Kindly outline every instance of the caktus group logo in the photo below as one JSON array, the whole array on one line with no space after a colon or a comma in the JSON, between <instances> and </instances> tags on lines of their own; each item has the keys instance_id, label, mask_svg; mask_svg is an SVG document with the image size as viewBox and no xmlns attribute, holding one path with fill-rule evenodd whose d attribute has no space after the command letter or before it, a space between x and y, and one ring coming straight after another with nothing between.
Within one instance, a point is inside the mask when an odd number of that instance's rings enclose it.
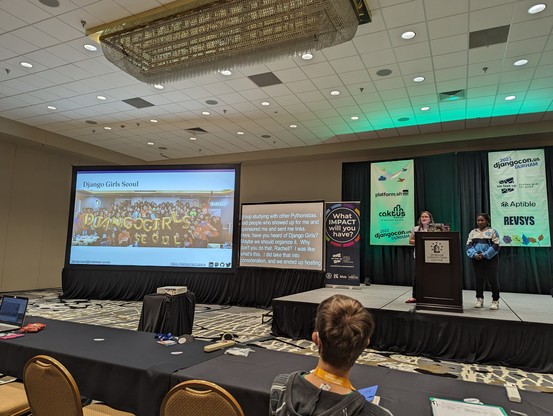
<instances>
[{"instance_id":1,"label":"caktus group logo","mask_svg":"<svg viewBox=\"0 0 553 416\"><path fill-rule=\"evenodd\" d=\"M390 210L380 211L378 214L379 217L403 218L406 215L404 209L400 206L402 205L398 204Z\"/></svg>"}]
</instances>

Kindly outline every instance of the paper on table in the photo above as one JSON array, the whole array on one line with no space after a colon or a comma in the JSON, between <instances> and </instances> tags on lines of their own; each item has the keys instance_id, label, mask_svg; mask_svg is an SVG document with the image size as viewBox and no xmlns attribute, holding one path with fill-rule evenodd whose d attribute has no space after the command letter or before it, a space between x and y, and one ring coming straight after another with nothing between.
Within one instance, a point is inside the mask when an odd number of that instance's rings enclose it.
<instances>
[{"instance_id":1,"label":"paper on table","mask_svg":"<svg viewBox=\"0 0 553 416\"><path fill-rule=\"evenodd\" d=\"M376 386L372 386L361 389L357 391L364 396L367 401L371 402L374 398L376 394L378 387L378 385L374 385Z\"/></svg>"},{"instance_id":2,"label":"paper on table","mask_svg":"<svg viewBox=\"0 0 553 416\"><path fill-rule=\"evenodd\" d=\"M16 377L8 376L2 376L0 373L0 386L1 384L12 383L10 382L16 381Z\"/></svg>"},{"instance_id":3,"label":"paper on table","mask_svg":"<svg viewBox=\"0 0 553 416\"><path fill-rule=\"evenodd\" d=\"M433 416L507 416L507 414L503 408L498 406L467 403L459 401L435 398L431 397L430 399Z\"/></svg>"}]
</instances>

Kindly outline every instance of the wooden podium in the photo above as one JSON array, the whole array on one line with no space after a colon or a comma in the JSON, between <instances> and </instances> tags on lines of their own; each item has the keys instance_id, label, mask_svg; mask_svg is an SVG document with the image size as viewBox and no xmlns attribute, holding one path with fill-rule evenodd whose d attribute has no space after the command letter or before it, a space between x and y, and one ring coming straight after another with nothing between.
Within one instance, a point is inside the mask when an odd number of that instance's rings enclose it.
<instances>
[{"instance_id":1,"label":"wooden podium","mask_svg":"<svg viewBox=\"0 0 553 416\"><path fill-rule=\"evenodd\" d=\"M463 313L462 300L462 286L460 252L460 237L458 232L416 232L415 236L416 272L416 310L431 310Z\"/></svg>"}]
</instances>

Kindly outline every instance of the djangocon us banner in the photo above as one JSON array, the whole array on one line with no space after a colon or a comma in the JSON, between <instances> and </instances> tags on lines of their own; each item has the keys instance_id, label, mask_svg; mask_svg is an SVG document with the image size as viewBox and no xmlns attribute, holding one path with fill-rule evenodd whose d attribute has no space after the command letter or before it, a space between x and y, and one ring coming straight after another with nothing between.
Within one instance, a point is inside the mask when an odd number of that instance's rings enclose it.
<instances>
[{"instance_id":1,"label":"djangocon us banner","mask_svg":"<svg viewBox=\"0 0 553 416\"><path fill-rule=\"evenodd\" d=\"M414 223L414 160L402 160L394 161L371 163L371 188L370 245L409 245L409 235Z\"/></svg>"},{"instance_id":2,"label":"djangocon us banner","mask_svg":"<svg viewBox=\"0 0 553 416\"><path fill-rule=\"evenodd\" d=\"M530 149L532 150L488 152L490 199L492 227L496 229L500 236L500 244L504 246L551 247L547 194L545 158L543 149Z\"/></svg>"}]
</instances>

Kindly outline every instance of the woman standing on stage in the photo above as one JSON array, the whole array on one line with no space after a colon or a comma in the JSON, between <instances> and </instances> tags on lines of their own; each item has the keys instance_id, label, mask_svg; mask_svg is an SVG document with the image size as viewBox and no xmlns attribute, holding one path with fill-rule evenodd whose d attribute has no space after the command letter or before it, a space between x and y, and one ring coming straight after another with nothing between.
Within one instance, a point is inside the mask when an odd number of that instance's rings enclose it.
<instances>
[{"instance_id":1,"label":"woman standing on stage","mask_svg":"<svg viewBox=\"0 0 553 416\"><path fill-rule=\"evenodd\" d=\"M418 222L416 226L412 230L409 237L409 244L415 245L415 232L426 232L431 231L430 227L434 222L432 215L429 211L421 211ZM404 303L416 303L416 277L414 272L413 274L413 282L412 297ZM413 255L414 258L414 252Z\"/></svg>"},{"instance_id":2,"label":"woman standing on stage","mask_svg":"<svg viewBox=\"0 0 553 416\"><path fill-rule=\"evenodd\" d=\"M497 231L490 227L491 221L489 214L480 212L477 216L477 228L473 229L469 234L467 242L467 254L472 260L476 281L476 300L475 308L482 308L484 303L484 296L483 294L486 280L492 288L492 301L490 310L499 310L499 293L498 254L500 248L499 243L499 236Z\"/></svg>"}]
</instances>

